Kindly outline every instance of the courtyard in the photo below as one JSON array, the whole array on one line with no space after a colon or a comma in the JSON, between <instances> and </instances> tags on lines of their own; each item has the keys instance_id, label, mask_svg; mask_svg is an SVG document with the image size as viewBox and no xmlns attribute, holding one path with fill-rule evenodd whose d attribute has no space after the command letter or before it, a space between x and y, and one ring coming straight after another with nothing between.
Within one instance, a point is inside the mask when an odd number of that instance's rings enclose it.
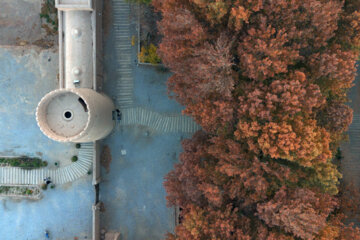
<instances>
[{"instance_id":1,"label":"courtyard","mask_svg":"<svg viewBox=\"0 0 360 240\"><path fill-rule=\"evenodd\" d=\"M0 188L19 185L40 187L44 177L52 176L53 186L41 190L40 198L32 199L24 193L19 197L9 197L0 192L0 240L37 240L45 238L44 232L48 230L51 239L64 240L105 239L105 232L120 233L121 240L157 240L166 238L166 233L189 234L176 228L180 218L174 206L170 207L166 197L178 193L164 191L164 177L173 170L183 151L182 140L191 138L201 127L189 117L182 114L184 107L172 98L173 93L168 91L167 81L173 74L162 65L144 64L139 62L141 23L137 4L131 4L126 0L116 0L104 1L104 10L102 14L103 40L102 82L97 87L113 100L118 114L116 119L113 110L114 129L106 138L94 143L60 143L47 138L40 130L35 116L38 104L45 95L59 87L59 49L56 35L43 26L43 0L4 0L0 13L0 124L3 133L0 139L0 158L26 157L43 159L48 164L37 169L15 168L4 164L0 165ZM320 227L324 227L331 218L326 214L320 214L324 223L313 232L291 232L286 224L298 224L300 230L307 224L297 220L291 220L278 227L285 230L270 232L276 227L262 219L256 210L250 211L240 198L251 199L253 207L288 199L296 201L303 197L306 203L312 202L305 197L322 196L333 204L323 192L313 193L307 185L297 186L285 193L286 183L280 188L281 167L285 167L285 161L278 165L277 159L262 159L264 152L254 151L261 161L249 160L250 165L255 162L254 168L247 172L236 165L244 162L248 149L241 155L239 145L241 134L223 133L230 129L220 127L214 132L208 131L209 138L216 136L227 143L220 141L212 143L218 147L210 150L209 143L196 142L196 147L209 148L209 159L200 159L208 164L206 171L195 173L212 172L216 176L224 166L221 179L229 185L216 182L215 177L191 176L186 171L188 166L204 167L199 164L190 165L182 158L183 173L177 172L179 178L174 180L176 184L187 183L183 176L189 177L199 204L205 202L204 206L198 206L199 212L186 211L189 217L204 217L207 221L192 223L189 230L204 231L203 235L212 234L236 238L233 229L221 229L216 224L234 224L234 229L247 231L247 222L238 220L248 214L264 231L260 237L269 233L273 240L279 234L305 237L319 233ZM347 132L348 140L341 143L340 147L343 158L339 167L343 182L360 186L360 163L358 158L360 151L359 75L360 69L348 96L351 101L347 103L354 111L352 122ZM196 59L210 70L220 55L210 40L205 48L211 47L209 60L202 49ZM231 61L230 68L235 64L238 72L228 76L229 82L240 82L237 75L250 69ZM188 17L196 14L201 8L173 12L181 19L197 19ZM248 106L244 96L241 103L224 101L231 110ZM211 94L198 93L204 97L200 102L216 93L222 86L218 90L211 83L207 89ZM283 102L274 100L277 110L268 114L276 114L275 121L279 120L277 114L281 114ZM243 173L237 175L250 175L237 185L234 168ZM56 26L56 15L50 12L45 14L52 27ZM205 114L197 113L199 118L214 117L217 113L202 109ZM249 188L239 198L235 196L243 183L247 183ZM241 98L235 94L246 96L247 91L228 91L233 99ZM234 26L211 24L205 27L217 27L226 32ZM189 86L201 77L187 73ZM227 124L237 130L237 120L230 117ZM265 195L258 183L267 180L263 187L268 189ZM225 193L232 184L234 188L226 195L215 195L221 191ZM301 86L309 92L314 83ZM221 35L218 46L224 51L221 41L225 35ZM150 32L154 22L153 18L146 31ZM299 82L307 81L298 72ZM98 166L102 177L96 179ZM277 81L286 85L288 78ZM273 177L280 184L272 186ZM299 197L291 199L293 190ZM178 25L165 25L176 30ZM194 86L181 91L194 91ZM267 120L255 120L264 125ZM249 47L242 50L252 54ZM298 206L292 206L289 211L296 210ZM247 195L253 191L259 196ZM292 161L299 160L283 155ZM320 89L314 96L322 95ZM196 148L192 154L199 156ZM278 142L268 143L276 147ZM294 165L289 164L288 173ZM284 198L276 199L279 193ZM268 160L274 165L264 164ZM220 207L232 205L224 210ZM76 31L76 38L82 31ZM166 5L157 8L176 6ZM96 165L99 158L101 166ZM242 214L237 213L238 206ZM100 215L94 214L99 209ZM272 216L265 219L277 218Z\"/></svg>"},{"instance_id":2,"label":"courtyard","mask_svg":"<svg viewBox=\"0 0 360 240\"><path fill-rule=\"evenodd\" d=\"M101 230L120 232L123 239L162 239L167 232L173 232L175 225L175 209L166 207L165 191L163 187L163 178L173 167L181 150L181 140L190 136L199 128L188 118L183 118L181 114L182 106L168 97L166 81L170 74L152 66L142 66L137 64L137 46L130 46L131 36L137 35L137 26L136 9L129 7L124 17L128 24L127 41L130 57L127 62L121 61L122 55L114 51L119 43L116 33L116 18L107 16L108 31L104 39L104 83L103 90L123 109L123 117L127 121L119 122L112 134L100 143L102 147L106 146L110 151L109 165L101 169L102 181L100 185L100 199L104 207L101 214ZM61 167L72 165L71 157L78 154L79 150L75 148L75 144L65 143L58 143L49 139L41 133L34 117L37 104L46 93L57 88L58 56L57 49L43 49L30 45L25 46L8 46L0 48L0 62L3 67L0 72L1 96L2 100L0 122L3 132L0 150L1 156L28 156L39 157L48 162L47 169L57 170L56 162ZM52 239L92 239L92 209L95 194L91 175L86 175L64 184L57 184L54 189L43 191L41 199L37 201L29 200L15 200L3 198L0 208L2 213L0 219L5 224L0 229L0 235L9 240L16 239L33 240L43 238L45 229L50 232ZM125 65L132 70L132 89L131 104L124 107L120 105L123 98L118 86L122 76L118 76L118 70ZM111 16L125 14L112 6ZM149 117L147 124L138 117L143 114ZM125 116L130 111L134 111L134 116ZM113 1L116 3L129 5L122 1ZM18 1L19 6L25 2Z\"/></svg>"}]
</instances>

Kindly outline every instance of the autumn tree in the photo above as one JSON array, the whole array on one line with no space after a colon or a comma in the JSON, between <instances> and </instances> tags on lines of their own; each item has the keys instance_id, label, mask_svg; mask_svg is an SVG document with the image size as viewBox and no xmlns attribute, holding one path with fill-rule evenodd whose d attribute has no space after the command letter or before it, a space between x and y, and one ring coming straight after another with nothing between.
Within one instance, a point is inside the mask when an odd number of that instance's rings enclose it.
<instances>
[{"instance_id":1,"label":"autumn tree","mask_svg":"<svg viewBox=\"0 0 360 240\"><path fill-rule=\"evenodd\" d=\"M223 210L217 210L205 208L205 209L192 205L186 207L187 211L182 224L176 227L176 235L169 234L168 239L192 239L197 240L208 239L221 240L225 239L234 240L251 240L251 236L244 232L243 224L249 225L249 220L244 216L239 218L239 213L237 209L230 205L226 206Z\"/></svg>"},{"instance_id":2,"label":"autumn tree","mask_svg":"<svg viewBox=\"0 0 360 240\"><path fill-rule=\"evenodd\" d=\"M337 204L336 200L326 194L317 194L308 189L303 189L287 190L282 187L275 195L273 199L268 202L259 204L257 206L258 215L269 227L277 226L282 228L286 231L294 234L294 236L304 239L313 239L318 232L326 226L326 220L330 213L333 211Z\"/></svg>"},{"instance_id":3,"label":"autumn tree","mask_svg":"<svg viewBox=\"0 0 360 240\"><path fill-rule=\"evenodd\" d=\"M175 235L169 235L169 239L243 239L280 239L341 239L345 236L356 236L358 230L342 224L343 220L336 215L339 208L339 180L341 176L337 165L333 162L334 154L352 119L352 111L347 105L347 91L353 84L360 47L360 3L355 0L188 0L153 0L152 5L163 15L158 27L163 37L158 52L166 66L174 72L168 81L168 87L178 101L185 106L184 113L193 117L202 127L204 131L183 142L184 151L180 156L180 162L166 177L165 187L168 193L168 204L183 207L184 222L176 228ZM213 230L223 227L218 234ZM216 218L221 212L223 217Z\"/></svg>"}]
</instances>

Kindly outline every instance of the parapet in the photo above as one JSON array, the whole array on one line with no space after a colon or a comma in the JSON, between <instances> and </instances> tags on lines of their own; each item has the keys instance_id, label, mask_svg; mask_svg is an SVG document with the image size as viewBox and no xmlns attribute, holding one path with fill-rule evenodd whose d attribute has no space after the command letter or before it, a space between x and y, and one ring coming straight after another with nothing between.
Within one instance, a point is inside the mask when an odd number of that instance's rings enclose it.
<instances>
[{"instance_id":1,"label":"parapet","mask_svg":"<svg viewBox=\"0 0 360 240\"><path fill-rule=\"evenodd\" d=\"M93 4L92 0L56 0L55 3L56 8L57 8L62 11L73 11L71 10L80 11L92 11L93 9Z\"/></svg>"}]
</instances>

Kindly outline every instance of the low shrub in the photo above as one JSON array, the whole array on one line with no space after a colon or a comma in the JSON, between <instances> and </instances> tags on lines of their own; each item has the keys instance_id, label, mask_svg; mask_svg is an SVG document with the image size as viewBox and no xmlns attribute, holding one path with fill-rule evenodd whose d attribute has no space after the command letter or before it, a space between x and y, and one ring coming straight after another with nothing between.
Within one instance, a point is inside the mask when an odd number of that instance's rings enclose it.
<instances>
[{"instance_id":1,"label":"low shrub","mask_svg":"<svg viewBox=\"0 0 360 240\"><path fill-rule=\"evenodd\" d=\"M10 187L6 186L1 186L0 189L0 193L5 193L9 191Z\"/></svg>"},{"instance_id":2,"label":"low shrub","mask_svg":"<svg viewBox=\"0 0 360 240\"><path fill-rule=\"evenodd\" d=\"M55 0L47 0L42 4L41 9L40 18L46 20L46 22L52 26L52 29L48 29L52 35L58 31L58 25L57 10L55 6Z\"/></svg>"},{"instance_id":3,"label":"low shrub","mask_svg":"<svg viewBox=\"0 0 360 240\"><path fill-rule=\"evenodd\" d=\"M38 158L33 158L25 156L20 156L22 157L14 158L0 158L0 164L5 164L13 167L28 168L36 168L45 167L48 165L47 161L42 161L42 159Z\"/></svg>"},{"instance_id":4,"label":"low shrub","mask_svg":"<svg viewBox=\"0 0 360 240\"><path fill-rule=\"evenodd\" d=\"M47 190L47 185L48 184L44 183L41 185L41 189L43 190Z\"/></svg>"},{"instance_id":5,"label":"low shrub","mask_svg":"<svg viewBox=\"0 0 360 240\"><path fill-rule=\"evenodd\" d=\"M81 144L79 143L78 143L74 146L78 149L82 148L81 147Z\"/></svg>"},{"instance_id":6,"label":"low shrub","mask_svg":"<svg viewBox=\"0 0 360 240\"><path fill-rule=\"evenodd\" d=\"M139 61L144 63L159 64L161 63L161 58L158 56L157 51L157 47L153 44L148 45L150 46L143 46L141 47L141 51L138 56L139 57Z\"/></svg>"},{"instance_id":7,"label":"low shrub","mask_svg":"<svg viewBox=\"0 0 360 240\"><path fill-rule=\"evenodd\" d=\"M27 189L25 193L26 195L30 195L34 192L32 190L28 189Z\"/></svg>"},{"instance_id":8,"label":"low shrub","mask_svg":"<svg viewBox=\"0 0 360 240\"><path fill-rule=\"evenodd\" d=\"M73 156L71 159L72 162L76 162L78 159L78 157L77 156Z\"/></svg>"}]
</instances>

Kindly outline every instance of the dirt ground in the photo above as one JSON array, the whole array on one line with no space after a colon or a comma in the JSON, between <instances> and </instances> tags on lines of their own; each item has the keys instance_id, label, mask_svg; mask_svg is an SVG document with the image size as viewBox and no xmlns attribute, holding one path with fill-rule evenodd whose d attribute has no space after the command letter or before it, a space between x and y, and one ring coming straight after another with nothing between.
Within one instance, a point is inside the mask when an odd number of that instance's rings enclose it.
<instances>
[{"instance_id":1,"label":"dirt ground","mask_svg":"<svg viewBox=\"0 0 360 240\"><path fill-rule=\"evenodd\" d=\"M112 23L112 1L110 0L106 0L104 1L103 16L103 29L104 37L106 38L109 34L111 29Z\"/></svg>"},{"instance_id":2,"label":"dirt ground","mask_svg":"<svg viewBox=\"0 0 360 240\"><path fill-rule=\"evenodd\" d=\"M57 34L49 34L49 32L45 26L44 20L40 18L41 8L44 0L1 0L0 15L0 45L27 46L35 45L42 48L50 48L57 45Z\"/></svg>"},{"instance_id":3,"label":"dirt ground","mask_svg":"<svg viewBox=\"0 0 360 240\"><path fill-rule=\"evenodd\" d=\"M105 145L102 150L100 157L100 159L101 165L105 168L107 173L111 172L110 171L110 166L112 159L111 155L111 151L109 147L106 145Z\"/></svg>"}]
</instances>

